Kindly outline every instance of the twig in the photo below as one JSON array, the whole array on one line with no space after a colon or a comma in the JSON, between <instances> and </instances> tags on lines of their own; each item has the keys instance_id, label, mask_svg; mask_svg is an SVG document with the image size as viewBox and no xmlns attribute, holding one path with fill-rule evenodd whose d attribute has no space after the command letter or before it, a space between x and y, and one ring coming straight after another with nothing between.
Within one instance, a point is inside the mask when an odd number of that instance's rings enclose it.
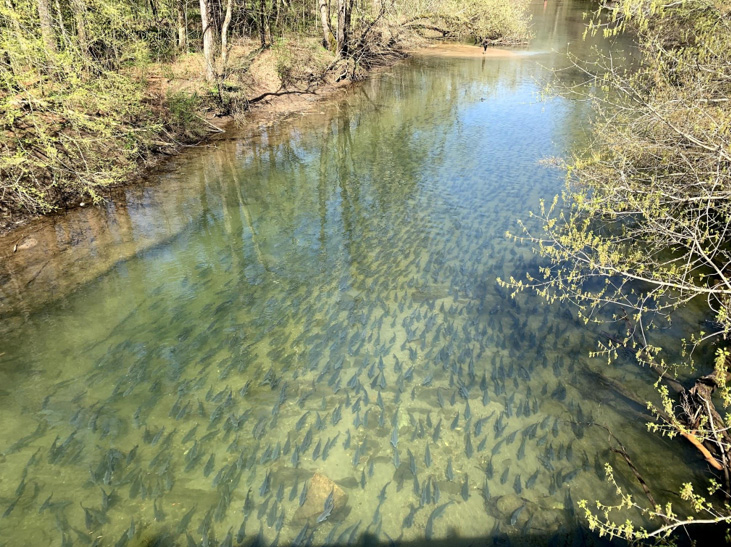
<instances>
[{"instance_id":1,"label":"twig","mask_svg":"<svg viewBox=\"0 0 731 547\"><path fill-rule=\"evenodd\" d=\"M217 133L225 133L225 130L222 129L214 125L208 121L204 118L194 113L195 117L196 117L202 121L211 128Z\"/></svg>"},{"instance_id":2,"label":"twig","mask_svg":"<svg viewBox=\"0 0 731 547\"><path fill-rule=\"evenodd\" d=\"M637 479L653 509L655 511L660 507L656 502L646 482L632 461L627 452L626 449L619 439L604 425L593 422L588 425L595 425L605 430L609 435L619 446L619 448L610 448L611 451L622 456L625 461ZM669 526L670 522L666 516L660 515L664 522Z\"/></svg>"}]
</instances>

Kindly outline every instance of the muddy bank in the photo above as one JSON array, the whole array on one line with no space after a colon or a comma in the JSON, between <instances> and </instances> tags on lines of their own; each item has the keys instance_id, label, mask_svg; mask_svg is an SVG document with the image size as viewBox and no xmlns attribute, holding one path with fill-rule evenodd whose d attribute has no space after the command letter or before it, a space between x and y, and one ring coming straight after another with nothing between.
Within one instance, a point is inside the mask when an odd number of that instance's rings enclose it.
<instances>
[{"instance_id":1,"label":"muddy bank","mask_svg":"<svg viewBox=\"0 0 731 547\"><path fill-rule=\"evenodd\" d=\"M478 58L482 57L493 58L507 58L514 57L520 54L521 50L506 49L490 47L484 49L480 46L461 44L440 43L429 47L420 48L409 52L411 55L418 56L437 56L459 58Z\"/></svg>"}]
</instances>

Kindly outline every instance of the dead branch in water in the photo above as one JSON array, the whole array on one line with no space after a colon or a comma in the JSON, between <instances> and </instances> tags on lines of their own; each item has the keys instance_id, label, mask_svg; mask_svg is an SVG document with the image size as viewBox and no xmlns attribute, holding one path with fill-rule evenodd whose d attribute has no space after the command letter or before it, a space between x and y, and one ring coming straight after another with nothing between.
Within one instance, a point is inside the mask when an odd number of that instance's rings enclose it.
<instances>
[{"instance_id":1,"label":"dead branch in water","mask_svg":"<svg viewBox=\"0 0 731 547\"><path fill-rule=\"evenodd\" d=\"M595 425L605 430L609 436L619 447L612 447L610 444L610 450L614 453L620 455L625 461L640 485L646 497L650 503L652 508L656 509L660 507L655 500L651 492L647 483L637 468L632 461L626 449L620 440L612 432L607 426L593 422L586 425ZM666 525L671 523L664 515L660 515Z\"/></svg>"}]
</instances>

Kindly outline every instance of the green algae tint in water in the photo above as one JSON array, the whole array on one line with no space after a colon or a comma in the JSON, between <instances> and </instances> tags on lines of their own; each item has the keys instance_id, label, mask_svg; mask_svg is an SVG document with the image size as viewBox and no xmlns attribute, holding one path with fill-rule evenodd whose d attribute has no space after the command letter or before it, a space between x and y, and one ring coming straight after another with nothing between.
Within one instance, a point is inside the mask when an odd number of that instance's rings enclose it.
<instances>
[{"instance_id":1,"label":"green algae tint in water","mask_svg":"<svg viewBox=\"0 0 731 547\"><path fill-rule=\"evenodd\" d=\"M569 310L525 294L512 301L495 280L537 271L539 264L529 250L509 241L503 234L562 188L562 173L539 166L539 159L567 151L582 134L583 107L563 101L536 103L537 81L545 75L536 59L526 56L501 59L416 58L368 82L337 106L285 127L274 127L252 142L231 141L178 162L180 176L192 180L184 230L53 304L4 335L0 373L2 477L0 484L1 541L8 545L279 544L311 545L473 538L541 544L551 540L595 541L580 528L575 502L581 498L613 500L613 490L603 480L603 462L615 463L620 484L641 496L623 462L608 450L605 431L585 424L595 420L620 433L638 465L659 488L676 489L693 459L670 443L645 433L643 416L596 379L607 376L649 399L648 378L630 362L607 368L604 360L588 359L598 335L577 322ZM313 473L318 472L335 481L343 493L330 511ZM132 214L140 229L156 215L154 208Z\"/></svg>"}]
</instances>

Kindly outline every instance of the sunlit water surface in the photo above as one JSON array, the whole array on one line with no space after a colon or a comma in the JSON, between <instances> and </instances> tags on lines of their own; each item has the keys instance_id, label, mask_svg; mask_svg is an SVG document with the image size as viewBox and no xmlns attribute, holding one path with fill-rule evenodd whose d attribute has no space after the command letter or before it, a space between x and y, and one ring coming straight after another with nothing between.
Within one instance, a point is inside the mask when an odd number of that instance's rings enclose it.
<instances>
[{"instance_id":1,"label":"sunlit water surface","mask_svg":"<svg viewBox=\"0 0 731 547\"><path fill-rule=\"evenodd\" d=\"M626 356L609 368L605 359L587 357L604 334L577 321L570 308L548 304L529 294L512 299L495 279L537 272L541 260L505 235L561 189L564 175L538 163L543 158L568 152L585 138L586 105L558 99L540 103L537 94L556 55L524 55L512 58L414 58L372 78L333 107L264 130L258 138L225 141L177 160L160 176L165 184L186 181L173 218L163 206L120 211L114 222L139 238L175 225L168 237L44 308L4 334L0 354L0 514L0 545L262 544L301 545L417 542L427 539L485 538L514 543L595 542L582 528L576 502L583 498L616 501L613 488L604 481L603 463L614 464L619 482L639 499L643 496L622 458L609 451L606 431L588 423L599 422L620 436L636 464L658 489L676 490L698 458L645 431L643 409L629 403L612 387L621 384L641 400L652 397L647 375ZM540 44L561 42L578 23L580 7L560 3L554 18L538 16ZM316 471L339 485L332 513L326 503L333 486L312 486ZM671 338L687 326L680 320L667 334Z\"/></svg>"}]
</instances>

